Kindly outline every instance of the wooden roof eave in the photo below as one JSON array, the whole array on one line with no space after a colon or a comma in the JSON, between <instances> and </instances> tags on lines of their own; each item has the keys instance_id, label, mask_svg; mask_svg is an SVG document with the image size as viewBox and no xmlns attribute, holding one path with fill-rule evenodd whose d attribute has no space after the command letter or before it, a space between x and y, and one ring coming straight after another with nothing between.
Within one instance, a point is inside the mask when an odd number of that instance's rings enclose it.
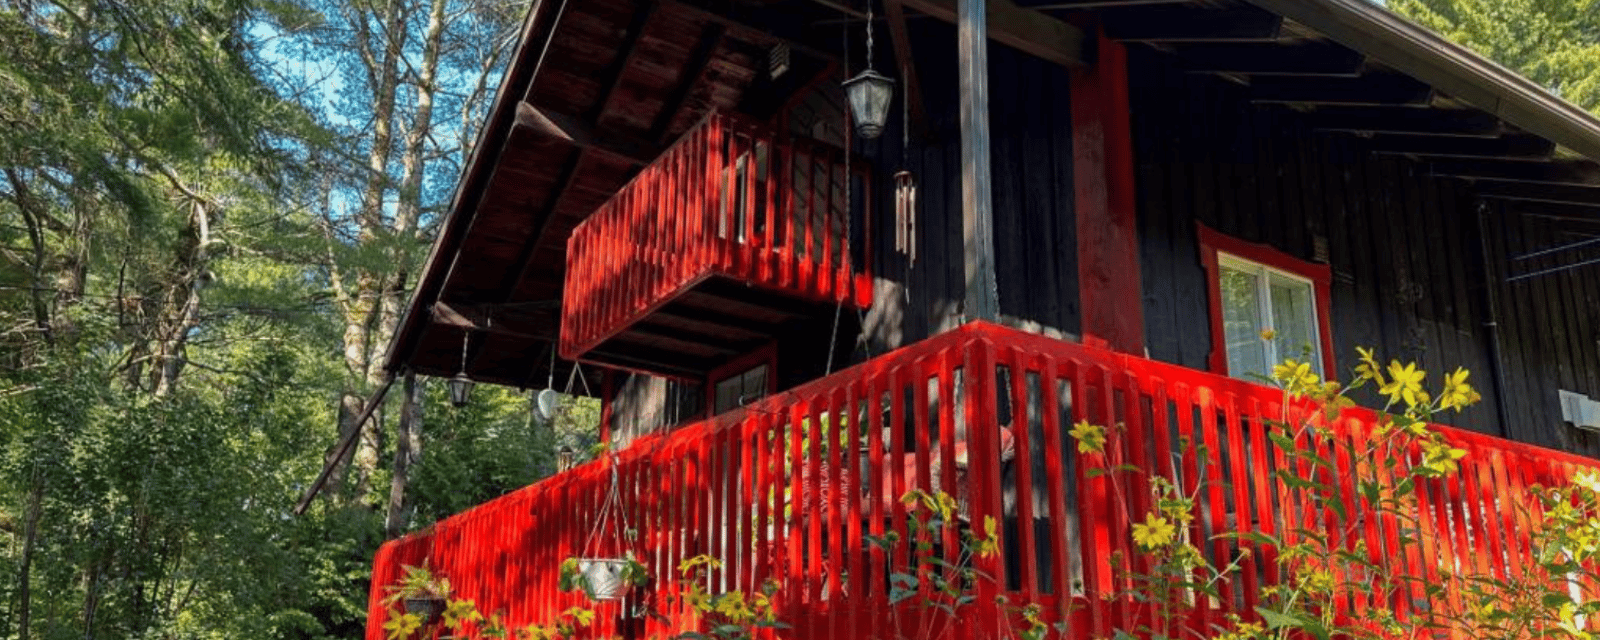
<instances>
[{"instance_id":1,"label":"wooden roof eave","mask_svg":"<svg viewBox=\"0 0 1600 640\"><path fill-rule=\"evenodd\" d=\"M523 97L522 92L511 89L529 86L539 67L568 0L535 0L524 20L518 46L497 90L486 124L459 181L437 239L430 250L411 300L384 357L384 369L393 372L403 368L421 336L424 324L430 321L432 305L450 274L451 268L441 268L443 260L453 262L496 167L498 159L516 122Z\"/></svg>"},{"instance_id":2,"label":"wooden roof eave","mask_svg":"<svg viewBox=\"0 0 1600 640\"><path fill-rule=\"evenodd\" d=\"M1333 40L1370 56L1389 66L1526 131L1545 138L1592 159L1600 160L1600 120L1516 73L1399 16L1367 0L1247 0L1252 4L1321 32Z\"/></svg>"}]
</instances>

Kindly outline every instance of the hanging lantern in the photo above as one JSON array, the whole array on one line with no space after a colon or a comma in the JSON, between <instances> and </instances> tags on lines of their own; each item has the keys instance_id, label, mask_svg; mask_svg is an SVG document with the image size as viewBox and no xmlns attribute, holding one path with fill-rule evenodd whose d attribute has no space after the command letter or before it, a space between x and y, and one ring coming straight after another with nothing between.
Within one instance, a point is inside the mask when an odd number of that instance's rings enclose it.
<instances>
[{"instance_id":1,"label":"hanging lantern","mask_svg":"<svg viewBox=\"0 0 1600 640\"><path fill-rule=\"evenodd\" d=\"M466 373L470 332L463 330L463 343L461 361L461 367L458 373L448 380L447 386L452 406L459 408L466 406L469 400L471 390L474 382Z\"/></svg>"},{"instance_id":2,"label":"hanging lantern","mask_svg":"<svg viewBox=\"0 0 1600 640\"><path fill-rule=\"evenodd\" d=\"M458 408L464 407L468 404L474 381L463 371L448 380L448 388L451 405Z\"/></svg>"},{"instance_id":3,"label":"hanging lantern","mask_svg":"<svg viewBox=\"0 0 1600 640\"><path fill-rule=\"evenodd\" d=\"M853 78L843 83L849 103L857 135L865 139L872 139L881 135L885 127L894 89L895 81L878 73L870 67Z\"/></svg>"},{"instance_id":4,"label":"hanging lantern","mask_svg":"<svg viewBox=\"0 0 1600 640\"><path fill-rule=\"evenodd\" d=\"M876 72L872 66L873 54L872 15L870 2L866 20L866 56L867 68L859 74L843 83L857 135L864 139L872 139L881 135L885 127L892 98L895 81Z\"/></svg>"}]
</instances>

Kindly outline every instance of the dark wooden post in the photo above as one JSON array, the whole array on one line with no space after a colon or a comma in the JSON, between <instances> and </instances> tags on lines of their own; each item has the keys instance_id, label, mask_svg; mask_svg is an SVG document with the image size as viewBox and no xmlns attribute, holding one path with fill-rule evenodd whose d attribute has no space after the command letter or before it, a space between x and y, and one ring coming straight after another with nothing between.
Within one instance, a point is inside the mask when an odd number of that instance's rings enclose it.
<instances>
[{"instance_id":1,"label":"dark wooden post","mask_svg":"<svg viewBox=\"0 0 1600 640\"><path fill-rule=\"evenodd\" d=\"M1139 251L1136 220L1135 177L1131 131L1126 48L1101 34L1098 44L1098 59L1092 67L1075 70L1070 81L1082 330L1085 343L1106 346L1121 352L1142 354L1144 334Z\"/></svg>"},{"instance_id":2,"label":"dark wooden post","mask_svg":"<svg viewBox=\"0 0 1600 640\"><path fill-rule=\"evenodd\" d=\"M958 11L962 198L965 278L966 282L964 312L968 319L996 321L999 316L992 227L991 171L987 82L987 9L985 0L959 0Z\"/></svg>"}]
</instances>

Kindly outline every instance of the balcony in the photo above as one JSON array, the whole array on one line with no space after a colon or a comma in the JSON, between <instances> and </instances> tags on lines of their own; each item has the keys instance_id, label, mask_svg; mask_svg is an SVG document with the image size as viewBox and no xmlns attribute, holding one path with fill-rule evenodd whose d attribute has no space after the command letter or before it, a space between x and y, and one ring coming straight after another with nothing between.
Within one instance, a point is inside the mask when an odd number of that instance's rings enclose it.
<instances>
[{"instance_id":1,"label":"balcony","mask_svg":"<svg viewBox=\"0 0 1600 640\"><path fill-rule=\"evenodd\" d=\"M1461 574L1468 569L1503 578L1530 558L1529 523L1536 484L1554 486L1595 461L1439 426L1449 445L1466 450L1458 476L1419 482L1394 511L1375 510L1350 479L1351 469L1373 469L1351 452L1372 435L1373 413L1350 409L1324 432L1303 433L1291 442L1267 437L1263 424L1283 409L1284 395L1275 389L976 322L709 420L637 441L610 461L595 461L437 523L431 530L388 543L376 554L367 640L381 640L386 613L377 600L403 564L429 563L485 611L502 611L513 625L550 621L560 610L588 603L583 595L557 591L557 566L582 548L615 470L625 509L640 536L628 546L652 572L652 582L622 603L602 603L592 637L670 637L699 623L674 600L679 561L704 553L726 560L709 585L751 591L773 579L779 619L792 627L781 638L893 638L895 620L917 620L904 603L891 607L888 575L908 571L918 554L940 554L959 547L954 526L926 548L880 548L864 540L892 531L909 540L907 506L897 499L912 488L939 489L958 497L960 522L998 521L999 554L971 560L992 579L977 582L976 613L933 623L954 626L954 637L1014 637L1015 619L993 604L996 596L1040 604L1046 620L1062 623L1078 637L1112 637L1108 630L1138 624L1149 611L1132 598L1105 597L1128 587L1126 560L1137 556L1131 530L1151 505L1148 489L1089 469L1136 468L1168 479L1196 498L1190 535L1213 566L1240 563L1210 597L1195 595L1192 624L1208 630L1232 611L1249 619L1267 587L1285 582L1272 547L1246 537L1227 539L1219 535L1265 533L1291 538L1320 530L1338 547L1417 579L1395 591L1353 589L1338 601L1338 615L1355 620L1379 610L1422 613L1426 602L1460 602ZM1104 454L1079 454L1067 432L1079 420L1110 426ZM1296 477L1326 483L1323 489L1280 480L1278 469L1296 469ZM1322 414L1296 402L1289 411L1313 422ZM1350 515L1338 531L1326 531L1336 509ZM1410 465L1420 458L1414 448L1389 452ZM1402 536L1421 542L1396 550Z\"/></svg>"},{"instance_id":2,"label":"balcony","mask_svg":"<svg viewBox=\"0 0 1600 640\"><path fill-rule=\"evenodd\" d=\"M865 165L848 163L842 151L821 143L782 135L732 116L712 114L637 176L573 232L569 242L560 345L561 357L672 377L700 379L717 367L770 341L798 319L830 317L837 305L867 306L871 299L871 279L865 255L852 255L853 248L867 247L864 215L852 223L850 202L867 203Z\"/></svg>"}]
</instances>

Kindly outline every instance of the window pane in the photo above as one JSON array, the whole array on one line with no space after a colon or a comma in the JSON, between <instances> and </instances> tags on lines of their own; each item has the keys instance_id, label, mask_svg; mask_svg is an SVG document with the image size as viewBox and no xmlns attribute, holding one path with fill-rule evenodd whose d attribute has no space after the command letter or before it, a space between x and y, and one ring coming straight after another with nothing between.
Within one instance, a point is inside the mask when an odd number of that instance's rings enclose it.
<instances>
[{"instance_id":1,"label":"window pane","mask_svg":"<svg viewBox=\"0 0 1600 640\"><path fill-rule=\"evenodd\" d=\"M1228 359L1228 369L1231 376L1243 379L1254 379L1249 373L1267 374L1265 344L1260 338L1260 332L1264 328L1260 317L1260 296L1258 272L1240 270L1224 263L1221 267L1221 292L1224 330Z\"/></svg>"},{"instance_id":2,"label":"window pane","mask_svg":"<svg viewBox=\"0 0 1600 640\"><path fill-rule=\"evenodd\" d=\"M1276 337L1276 348L1279 359L1293 359L1311 362L1313 370L1321 374L1319 342L1315 325L1315 313L1313 289L1311 283L1289 279L1277 274L1269 274L1270 300Z\"/></svg>"}]
</instances>

